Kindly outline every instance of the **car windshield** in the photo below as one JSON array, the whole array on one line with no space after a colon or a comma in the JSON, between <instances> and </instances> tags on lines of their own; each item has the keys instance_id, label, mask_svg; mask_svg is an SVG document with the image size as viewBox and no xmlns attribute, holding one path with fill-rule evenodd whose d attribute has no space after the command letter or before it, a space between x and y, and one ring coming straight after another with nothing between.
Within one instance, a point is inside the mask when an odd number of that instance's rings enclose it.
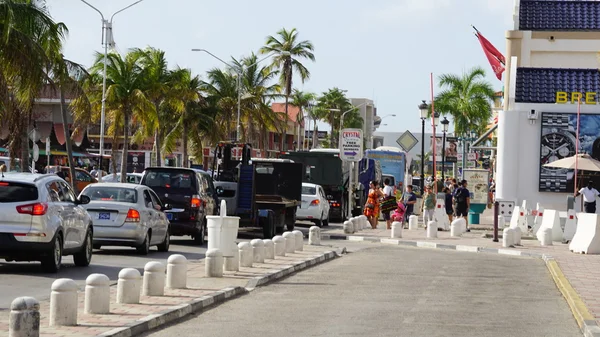
<instances>
[{"instance_id":1,"label":"car windshield","mask_svg":"<svg viewBox=\"0 0 600 337\"><path fill-rule=\"evenodd\" d=\"M149 170L145 176L143 184L149 187L154 188L179 189L186 189L195 188L194 179L195 172L184 170Z\"/></svg>"},{"instance_id":2,"label":"car windshield","mask_svg":"<svg viewBox=\"0 0 600 337\"><path fill-rule=\"evenodd\" d=\"M33 185L26 184L13 182L0 182L0 202L4 203L17 202L32 201L38 199L38 192L37 188Z\"/></svg>"},{"instance_id":3,"label":"car windshield","mask_svg":"<svg viewBox=\"0 0 600 337\"><path fill-rule=\"evenodd\" d=\"M316 193L316 187L310 186L302 186L302 194L307 195L315 195Z\"/></svg>"},{"instance_id":4,"label":"car windshield","mask_svg":"<svg viewBox=\"0 0 600 337\"><path fill-rule=\"evenodd\" d=\"M130 188L116 187L90 186L83 191L82 194L89 197L93 201L108 201L128 203L137 203L137 194L135 190Z\"/></svg>"}]
</instances>

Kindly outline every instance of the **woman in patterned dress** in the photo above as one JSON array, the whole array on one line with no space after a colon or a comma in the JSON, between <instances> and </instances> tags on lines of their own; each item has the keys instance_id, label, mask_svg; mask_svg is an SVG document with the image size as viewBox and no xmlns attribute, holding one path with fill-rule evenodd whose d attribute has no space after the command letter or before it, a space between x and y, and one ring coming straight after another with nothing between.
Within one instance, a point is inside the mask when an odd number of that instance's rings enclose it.
<instances>
[{"instance_id":1,"label":"woman in patterned dress","mask_svg":"<svg viewBox=\"0 0 600 337\"><path fill-rule=\"evenodd\" d=\"M378 181L371 181L369 186L370 188L367 201L364 208L364 214L368 219L372 227L372 229L376 229L378 224L378 220L380 211L380 200L383 196L382 192L378 186Z\"/></svg>"}]
</instances>

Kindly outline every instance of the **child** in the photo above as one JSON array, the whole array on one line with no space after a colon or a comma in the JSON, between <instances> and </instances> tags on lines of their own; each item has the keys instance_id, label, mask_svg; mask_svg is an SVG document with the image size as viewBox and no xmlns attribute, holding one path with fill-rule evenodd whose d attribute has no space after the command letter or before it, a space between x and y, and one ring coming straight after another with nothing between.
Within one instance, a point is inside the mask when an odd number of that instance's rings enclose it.
<instances>
[{"instance_id":1,"label":"child","mask_svg":"<svg viewBox=\"0 0 600 337\"><path fill-rule=\"evenodd\" d=\"M405 211L406 209L402 200L400 200L397 204L398 207L397 208L391 215L391 221L396 222L402 222L404 221L404 217Z\"/></svg>"}]
</instances>

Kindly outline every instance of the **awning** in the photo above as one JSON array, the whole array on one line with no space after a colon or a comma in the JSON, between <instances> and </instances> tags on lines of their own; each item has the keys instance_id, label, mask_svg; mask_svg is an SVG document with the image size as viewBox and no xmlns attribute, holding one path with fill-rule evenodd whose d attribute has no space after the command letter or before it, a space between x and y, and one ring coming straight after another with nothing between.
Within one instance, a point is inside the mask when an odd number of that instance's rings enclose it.
<instances>
[{"instance_id":1,"label":"awning","mask_svg":"<svg viewBox=\"0 0 600 337\"><path fill-rule=\"evenodd\" d=\"M64 145L66 141L65 139L64 126L62 123L55 123L54 125L54 129L55 135L59 144L62 145Z\"/></svg>"}]
</instances>

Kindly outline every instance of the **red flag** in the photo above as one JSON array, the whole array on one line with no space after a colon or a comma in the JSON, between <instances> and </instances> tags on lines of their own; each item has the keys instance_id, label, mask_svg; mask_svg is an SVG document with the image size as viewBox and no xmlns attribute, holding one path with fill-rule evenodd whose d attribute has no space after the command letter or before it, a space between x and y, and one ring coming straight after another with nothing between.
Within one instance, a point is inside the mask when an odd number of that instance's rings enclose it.
<instances>
[{"instance_id":1,"label":"red flag","mask_svg":"<svg viewBox=\"0 0 600 337\"><path fill-rule=\"evenodd\" d=\"M475 29L477 33L476 34L483 48L488 51L504 65L506 64L505 58L503 54L498 51L484 36Z\"/></svg>"},{"instance_id":2,"label":"red flag","mask_svg":"<svg viewBox=\"0 0 600 337\"><path fill-rule=\"evenodd\" d=\"M502 80L502 74L505 70L504 63L505 65L505 59L503 55L486 39L477 31L476 35L492 68L496 76L500 80Z\"/></svg>"}]
</instances>

